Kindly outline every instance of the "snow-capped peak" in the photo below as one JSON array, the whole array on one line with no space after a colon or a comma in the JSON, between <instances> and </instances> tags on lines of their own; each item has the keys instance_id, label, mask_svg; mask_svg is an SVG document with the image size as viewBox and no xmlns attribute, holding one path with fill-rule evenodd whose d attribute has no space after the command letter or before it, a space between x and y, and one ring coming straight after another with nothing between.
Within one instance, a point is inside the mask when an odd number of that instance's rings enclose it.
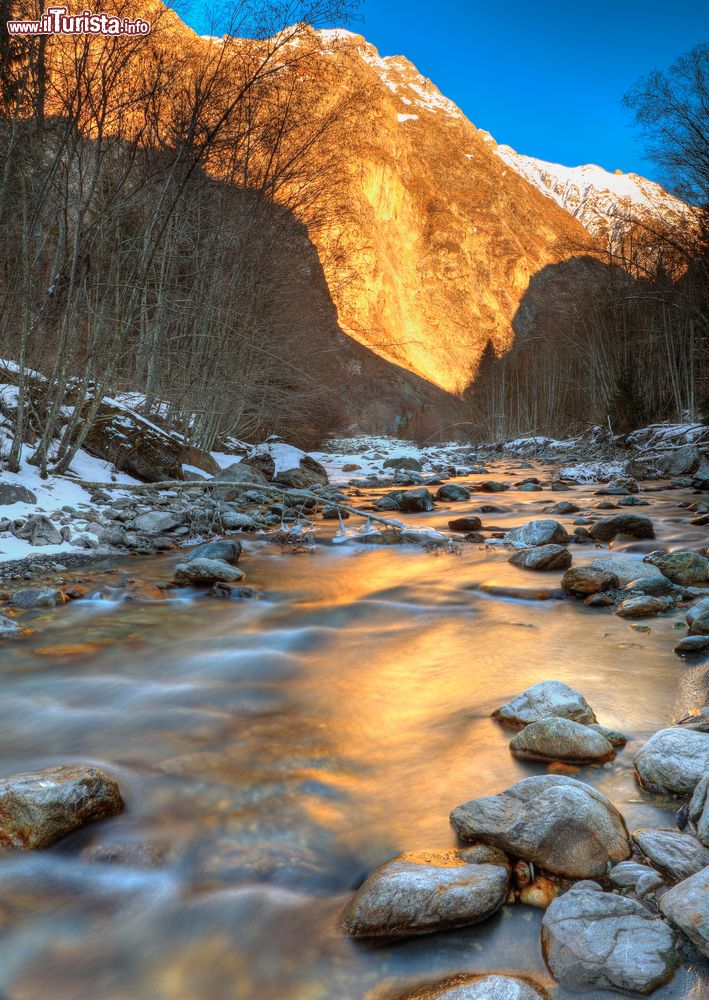
<instances>
[{"instance_id":1,"label":"snow-capped peak","mask_svg":"<svg viewBox=\"0 0 709 1000\"><path fill-rule=\"evenodd\" d=\"M424 77L408 59L399 55L382 57L376 48L362 36L346 30L347 29L318 29L317 35L326 48L333 43L347 43L356 45L359 54L365 63L374 69L383 82L405 105L431 113L443 112L450 117L460 119L464 117L459 108L442 94L432 81ZM402 120L411 120L412 114Z\"/></svg>"},{"instance_id":2,"label":"snow-capped peak","mask_svg":"<svg viewBox=\"0 0 709 1000\"><path fill-rule=\"evenodd\" d=\"M631 224L644 216L685 217L691 214L691 208L656 183L633 173L611 172L595 164L570 167L519 154L509 146L497 144L491 136L485 136L498 156L510 167L540 190L545 196L555 201L576 218L594 236L606 238L619 236Z\"/></svg>"}]
</instances>

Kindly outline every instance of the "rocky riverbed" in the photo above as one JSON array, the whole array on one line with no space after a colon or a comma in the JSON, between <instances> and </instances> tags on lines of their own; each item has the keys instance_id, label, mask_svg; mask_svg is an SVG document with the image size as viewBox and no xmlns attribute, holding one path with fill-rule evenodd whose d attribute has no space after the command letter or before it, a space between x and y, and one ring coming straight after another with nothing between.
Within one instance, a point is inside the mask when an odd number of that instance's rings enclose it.
<instances>
[{"instance_id":1,"label":"rocky riverbed","mask_svg":"<svg viewBox=\"0 0 709 1000\"><path fill-rule=\"evenodd\" d=\"M709 989L706 879L709 871L709 764L707 495L698 476L637 478L628 467L573 476L571 467L525 455L481 455L466 465L441 452L437 464L395 454L370 457L339 459L325 471L306 461L289 483L264 463L224 474L213 484L123 492L96 489L91 503L98 546L77 555L97 562L74 567L69 552L4 566L4 675L1 875L8 916L0 989L10 997L219 997L226 981L245 998L450 998L599 996L608 989L667 998L694 997Z\"/></svg>"}]
</instances>

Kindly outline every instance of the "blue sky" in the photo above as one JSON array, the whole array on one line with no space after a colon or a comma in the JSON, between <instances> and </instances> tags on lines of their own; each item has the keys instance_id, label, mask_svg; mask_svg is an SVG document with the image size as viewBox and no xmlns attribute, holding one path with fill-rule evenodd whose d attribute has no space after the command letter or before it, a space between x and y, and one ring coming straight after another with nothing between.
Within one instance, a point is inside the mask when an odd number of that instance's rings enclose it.
<instances>
[{"instance_id":1,"label":"blue sky","mask_svg":"<svg viewBox=\"0 0 709 1000\"><path fill-rule=\"evenodd\" d=\"M643 156L642 143L633 130L620 99L637 78L654 68L663 68L698 42L709 40L709 4L695 0L614 0L596 0L591 4L546 4L509 0L362 0L358 17L348 25L376 45L382 55L404 54L450 98L456 102L475 125L492 133L497 141L513 146L519 152L568 165L595 162L608 169L631 170L655 178L658 171ZM198 20L186 17L198 29Z\"/></svg>"}]
</instances>

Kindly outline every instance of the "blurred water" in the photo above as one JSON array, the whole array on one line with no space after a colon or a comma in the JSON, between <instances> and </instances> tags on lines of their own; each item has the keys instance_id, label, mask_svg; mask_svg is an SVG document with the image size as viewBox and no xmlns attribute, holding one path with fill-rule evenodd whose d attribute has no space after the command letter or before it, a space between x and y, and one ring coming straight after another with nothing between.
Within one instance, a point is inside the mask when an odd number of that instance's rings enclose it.
<instances>
[{"instance_id":1,"label":"blurred water","mask_svg":"<svg viewBox=\"0 0 709 1000\"><path fill-rule=\"evenodd\" d=\"M130 561L89 574L97 599L34 613L32 639L3 647L0 749L3 773L78 761L96 763L119 781L128 808L122 816L85 829L41 854L0 854L0 991L10 1000L221 1000L359 1000L375 987L416 983L459 971L523 970L557 994L539 952L540 911L516 905L480 926L392 945L365 946L344 939L336 927L341 908L370 868L399 852L451 845L448 812L460 802L503 789L521 777L546 768L513 760L506 745L511 735L489 719L492 709L534 682L554 676L582 690L602 723L623 729L632 740L610 765L580 769L576 775L604 790L624 813L630 829L649 824L672 826L675 804L644 794L634 782L631 757L643 738L704 703L706 667L686 665L672 654L679 614L652 620L650 632L634 631L628 622L571 601L505 600L480 592L480 585L557 586L560 574L533 574L508 565L508 553L465 544L458 552L429 553L414 547L330 546L324 533L314 551L294 554L257 538L247 539L242 564L261 601L225 601L181 593L181 600L125 603L125 577L150 585L170 578L176 556ZM572 492L483 495L405 520L445 528L447 520L492 502L506 509L482 519L508 529L540 514L541 505L561 499L592 500L589 487ZM637 558L655 546L697 545L706 541L678 505L686 493L648 493L659 541L633 545ZM81 853L98 845L147 844L164 854L164 864L151 868L86 860ZM707 996L707 981L693 965L654 995L662 1000ZM573 546L576 565L599 554L593 547Z\"/></svg>"}]
</instances>

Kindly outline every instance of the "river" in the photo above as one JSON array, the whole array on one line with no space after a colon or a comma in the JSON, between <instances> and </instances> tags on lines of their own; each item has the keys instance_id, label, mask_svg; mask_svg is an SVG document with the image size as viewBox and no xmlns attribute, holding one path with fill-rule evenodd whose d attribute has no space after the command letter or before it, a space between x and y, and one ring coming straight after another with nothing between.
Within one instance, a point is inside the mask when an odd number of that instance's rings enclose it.
<instances>
[{"instance_id":1,"label":"river","mask_svg":"<svg viewBox=\"0 0 709 1000\"><path fill-rule=\"evenodd\" d=\"M510 599L484 593L481 585L558 586L559 573L534 573L509 566L507 551L471 544L436 553L413 546L332 545L329 521L308 551L292 552L257 536L247 536L241 563L260 600L216 600L186 590L149 603L125 602L129 578L147 585L170 579L177 555L128 560L65 575L87 581L90 598L34 614L32 638L3 647L0 746L4 774L85 760L118 779L127 806L123 816L85 828L45 852L0 855L2 937L0 991L8 1000L360 1000L372 991L414 984L460 971L521 971L563 998L544 965L539 944L542 911L516 904L479 926L386 945L354 944L337 930L340 911L371 868L401 852L453 845L448 812L463 801L502 790L523 776L545 772L545 765L517 762L507 748L511 734L489 719L493 709L534 682L555 677L582 691L602 723L628 733L629 744L607 765L564 770L600 788L621 809L630 830L646 825L673 827L676 804L642 792L633 778L632 755L647 736L705 703L707 666L685 664L673 654L681 611L648 621L649 631L575 601ZM492 502L505 509L482 519L508 529L539 515L541 505L563 498L590 505L592 486L561 494L510 492L437 507L434 513L404 516L405 521L446 529L447 520ZM675 490L645 493L659 539L618 547L637 558L654 547L699 547L706 535L678 505L690 493ZM654 996L661 1000L709 996L706 968L685 966ZM147 844L155 865L95 861L97 846ZM490 467L495 479L541 474L506 463ZM572 546L575 565L599 555L593 546Z\"/></svg>"}]
</instances>

